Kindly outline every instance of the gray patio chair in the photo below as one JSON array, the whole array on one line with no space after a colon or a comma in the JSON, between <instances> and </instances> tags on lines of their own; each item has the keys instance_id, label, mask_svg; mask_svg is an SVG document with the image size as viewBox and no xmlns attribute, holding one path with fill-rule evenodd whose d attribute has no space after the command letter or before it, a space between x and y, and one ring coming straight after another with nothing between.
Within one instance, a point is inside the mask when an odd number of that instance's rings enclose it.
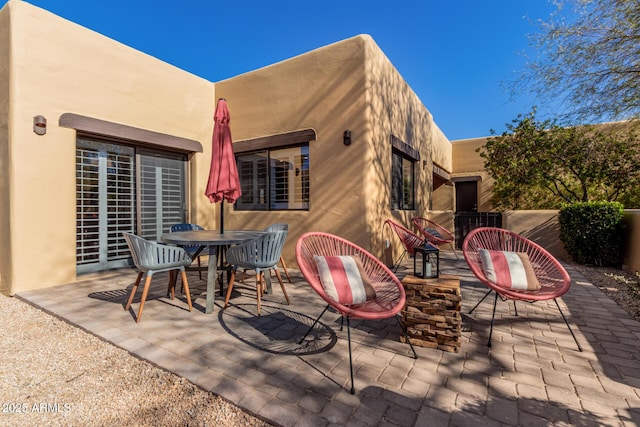
<instances>
[{"instance_id":1,"label":"gray patio chair","mask_svg":"<svg viewBox=\"0 0 640 427\"><path fill-rule=\"evenodd\" d=\"M192 303L189 290L185 267L191 265L192 261L184 249L179 247L166 245L146 240L141 237L123 231L123 235L128 245L135 265L138 271L138 275L124 310L129 310L139 286L142 277L146 272L146 277L141 298L136 322L140 322L142 314L152 278L154 273L169 271L171 275L170 285L171 297L173 300L175 293L175 280L172 273L177 269L181 272L185 295L190 312L192 309Z\"/></svg>"},{"instance_id":2,"label":"gray patio chair","mask_svg":"<svg viewBox=\"0 0 640 427\"><path fill-rule=\"evenodd\" d=\"M197 259L199 279L202 280L201 256L208 256L208 247L203 248L199 246L184 246L183 248L192 259L197 252ZM170 228L170 232L193 231L204 230L203 227L196 224L186 223L180 223L178 224L173 224Z\"/></svg>"},{"instance_id":3,"label":"gray patio chair","mask_svg":"<svg viewBox=\"0 0 640 427\"><path fill-rule=\"evenodd\" d=\"M286 237L288 231L280 230L265 233L261 236L245 243L230 247L227 251L227 261L232 267L230 282L226 295L224 308L227 307L233 288L237 269L242 268L256 271L257 314L260 315L261 305L261 297L264 292L264 283L265 281L264 272L274 269L287 303L291 304L280 274L276 267L282 251Z\"/></svg>"},{"instance_id":4,"label":"gray patio chair","mask_svg":"<svg viewBox=\"0 0 640 427\"><path fill-rule=\"evenodd\" d=\"M277 223L269 226L262 231L268 232L275 231L286 231L288 234L289 225L285 223ZM279 260L285 274L289 283L292 283L284 258L281 255ZM246 270L245 270L240 281L242 284L246 277ZM277 266L273 268L277 271Z\"/></svg>"},{"instance_id":5,"label":"gray patio chair","mask_svg":"<svg viewBox=\"0 0 640 427\"><path fill-rule=\"evenodd\" d=\"M289 230L289 224L283 223L277 223L271 225L264 229L264 231L268 232L275 231L280 231L280 230L288 232ZM282 256L280 256L280 260L279 260L285 274L289 283L291 283L291 279L287 268L284 260Z\"/></svg>"}]
</instances>

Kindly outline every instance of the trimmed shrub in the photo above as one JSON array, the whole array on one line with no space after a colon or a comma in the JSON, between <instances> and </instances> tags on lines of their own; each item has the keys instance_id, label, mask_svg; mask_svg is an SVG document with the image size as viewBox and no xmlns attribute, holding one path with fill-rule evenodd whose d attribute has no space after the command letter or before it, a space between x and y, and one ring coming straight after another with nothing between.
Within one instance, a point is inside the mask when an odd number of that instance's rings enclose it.
<instances>
[{"instance_id":1,"label":"trimmed shrub","mask_svg":"<svg viewBox=\"0 0 640 427\"><path fill-rule=\"evenodd\" d=\"M578 263L617 267L621 266L623 257L624 242L623 205L617 202L582 202L563 206L559 213L560 238L572 259Z\"/></svg>"}]
</instances>

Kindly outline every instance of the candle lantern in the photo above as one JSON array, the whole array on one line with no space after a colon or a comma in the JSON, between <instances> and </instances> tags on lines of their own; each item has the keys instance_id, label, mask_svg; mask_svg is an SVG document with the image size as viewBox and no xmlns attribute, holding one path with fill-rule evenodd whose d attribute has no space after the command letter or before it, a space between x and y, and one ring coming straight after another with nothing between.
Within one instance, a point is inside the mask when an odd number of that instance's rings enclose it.
<instances>
[{"instance_id":1,"label":"candle lantern","mask_svg":"<svg viewBox=\"0 0 640 427\"><path fill-rule=\"evenodd\" d=\"M424 246L416 248L414 254L414 276L421 278L437 278L439 274L439 249L435 246L427 242Z\"/></svg>"}]
</instances>

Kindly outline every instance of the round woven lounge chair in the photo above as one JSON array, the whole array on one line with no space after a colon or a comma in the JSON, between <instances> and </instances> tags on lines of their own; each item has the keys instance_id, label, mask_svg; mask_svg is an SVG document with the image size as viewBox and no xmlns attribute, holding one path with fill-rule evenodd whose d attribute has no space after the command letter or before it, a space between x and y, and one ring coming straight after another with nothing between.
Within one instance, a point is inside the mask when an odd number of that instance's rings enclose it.
<instances>
[{"instance_id":1,"label":"round woven lounge chair","mask_svg":"<svg viewBox=\"0 0 640 427\"><path fill-rule=\"evenodd\" d=\"M402 225L388 218L385 222L395 233L399 238L403 246L404 250L399 259L394 264L394 273L396 272L402 261L402 260L407 253L411 256L413 256L416 248L424 246L425 242L424 238L414 233L410 230Z\"/></svg>"},{"instance_id":2,"label":"round woven lounge chair","mask_svg":"<svg viewBox=\"0 0 640 427\"><path fill-rule=\"evenodd\" d=\"M490 348L498 296L505 300L513 300L515 305L516 301L522 301L531 303L553 299L579 350L582 349L556 299L569 291L571 280L567 271L550 253L537 244L518 234L508 230L490 227L481 227L471 231L464 240L462 249L464 257L472 272L489 290L479 302L469 311L470 315L491 292L495 292L494 306L488 343ZM508 281L514 277L498 266L494 267L496 271L493 277L487 267L487 256L492 256L490 252L481 251L508 252L518 254L525 254L533 270L539 289L531 290L513 288L513 284ZM517 306L515 312L517 317Z\"/></svg>"},{"instance_id":3,"label":"round woven lounge chair","mask_svg":"<svg viewBox=\"0 0 640 427\"><path fill-rule=\"evenodd\" d=\"M367 251L351 242L335 235L321 232L310 232L302 235L297 242L296 249L296 258L300 271L314 291L328 304L299 342L301 344L330 306L337 311L347 322L347 334L349 346L349 352L351 383L351 394L355 393L351 347L350 318L356 318L370 320L377 320L395 317L404 333L406 340L410 345L415 359L417 356L397 315L405 305L406 297L404 289L398 278L381 262L374 256ZM351 305L342 304L330 296L321 282L317 257L353 256L359 258L364 271L375 291L375 298L361 304Z\"/></svg>"},{"instance_id":4,"label":"round woven lounge chair","mask_svg":"<svg viewBox=\"0 0 640 427\"><path fill-rule=\"evenodd\" d=\"M456 251L454 245L455 238L452 233L442 226L433 221L420 217L412 217L412 222L418 230L425 238L429 242L438 247L447 244L449 244L457 259L459 259Z\"/></svg>"}]
</instances>

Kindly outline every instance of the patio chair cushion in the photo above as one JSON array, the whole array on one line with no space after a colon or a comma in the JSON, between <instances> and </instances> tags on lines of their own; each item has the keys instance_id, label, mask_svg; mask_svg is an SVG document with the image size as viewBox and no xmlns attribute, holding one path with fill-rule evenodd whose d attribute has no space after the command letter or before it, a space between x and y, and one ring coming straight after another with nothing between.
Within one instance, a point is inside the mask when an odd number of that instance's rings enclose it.
<instances>
[{"instance_id":1,"label":"patio chair cushion","mask_svg":"<svg viewBox=\"0 0 640 427\"><path fill-rule=\"evenodd\" d=\"M481 260L482 268L487 279L497 285L509 289L530 291L537 290L541 288L540 284L536 276L531 263L527 254L521 252L503 251L480 249L479 254Z\"/></svg>"},{"instance_id":2,"label":"patio chair cushion","mask_svg":"<svg viewBox=\"0 0 640 427\"><path fill-rule=\"evenodd\" d=\"M433 228L426 228L425 231L434 237L438 238L439 239L444 239L443 235L437 230Z\"/></svg>"},{"instance_id":3,"label":"patio chair cushion","mask_svg":"<svg viewBox=\"0 0 640 427\"><path fill-rule=\"evenodd\" d=\"M376 293L372 285L370 280L365 272L360 258L356 256L314 256L318 269L320 281L327 295L339 303L345 305L355 305L362 304L370 300L375 299Z\"/></svg>"}]
</instances>

